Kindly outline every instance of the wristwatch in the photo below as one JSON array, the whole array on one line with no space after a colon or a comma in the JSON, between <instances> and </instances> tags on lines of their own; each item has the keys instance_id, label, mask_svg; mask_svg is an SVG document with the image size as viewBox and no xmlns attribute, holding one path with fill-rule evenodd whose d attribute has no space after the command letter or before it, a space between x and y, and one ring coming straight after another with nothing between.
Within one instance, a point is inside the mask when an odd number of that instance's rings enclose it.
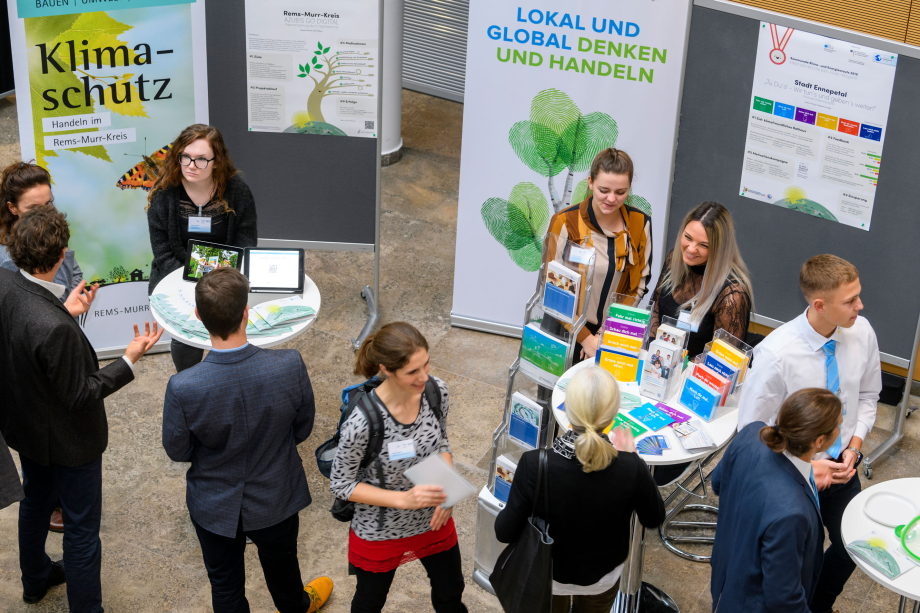
<instances>
[{"instance_id":1,"label":"wristwatch","mask_svg":"<svg viewBox=\"0 0 920 613\"><path fill-rule=\"evenodd\" d=\"M856 454L857 458L854 464L853 469L859 466L864 457L860 450L856 449L856 448L851 446L846 449L852 451ZM841 461L842 459L842 452L841 454Z\"/></svg>"}]
</instances>

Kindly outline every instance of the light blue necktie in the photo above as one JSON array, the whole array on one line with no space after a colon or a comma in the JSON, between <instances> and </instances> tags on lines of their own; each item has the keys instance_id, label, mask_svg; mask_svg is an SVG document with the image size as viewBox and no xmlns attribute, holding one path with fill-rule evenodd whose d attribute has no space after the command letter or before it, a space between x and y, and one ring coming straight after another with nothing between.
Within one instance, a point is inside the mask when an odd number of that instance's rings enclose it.
<instances>
[{"instance_id":1,"label":"light blue necktie","mask_svg":"<svg viewBox=\"0 0 920 613\"><path fill-rule=\"evenodd\" d=\"M833 393L839 395L840 382L838 370L838 366L835 354L836 344L836 340L830 340L824 344L822 348L826 356L827 384L827 389ZM834 443L827 451L833 460L840 456L842 444L842 439L840 434Z\"/></svg>"},{"instance_id":2,"label":"light blue necktie","mask_svg":"<svg viewBox=\"0 0 920 613\"><path fill-rule=\"evenodd\" d=\"M818 492L814 478L814 471L812 470L809 478L810 484L813 489L819 512L820 510L820 502Z\"/></svg>"}]
</instances>

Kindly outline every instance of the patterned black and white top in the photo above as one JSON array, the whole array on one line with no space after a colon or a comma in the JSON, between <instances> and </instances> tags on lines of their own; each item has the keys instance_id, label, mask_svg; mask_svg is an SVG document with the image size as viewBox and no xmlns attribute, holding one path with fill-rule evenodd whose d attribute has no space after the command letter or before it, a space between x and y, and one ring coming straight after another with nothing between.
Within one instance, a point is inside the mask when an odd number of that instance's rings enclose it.
<instances>
[{"instance_id":1,"label":"patterned black and white top","mask_svg":"<svg viewBox=\"0 0 920 613\"><path fill-rule=\"evenodd\" d=\"M449 405L449 397L446 383L433 376L441 394L441 422L439 423L423 393L418 417L412 424L400 424L384 409L384 437L380 457L383 467L386 490L406 492L414 486L403 474L407 469L435 453L450 453L451 449L446 434L446 424ZM369 426L361 411L356 410L340 429L341 437L331 471L330 488L334 496L342 500L348 500L359 482L379 487L375 463L360 469L369 438ZM434 511L433 507L414 510L385 508L383 530L378 529L378 507L357 503L351 527L359 538L369 541L379 541L411 537L427 531ZM388 443L412 439L416 452L416 457L389 461ZM378 408L386 409L384 404L378 400Z\"/></svg>"}]
</instances>

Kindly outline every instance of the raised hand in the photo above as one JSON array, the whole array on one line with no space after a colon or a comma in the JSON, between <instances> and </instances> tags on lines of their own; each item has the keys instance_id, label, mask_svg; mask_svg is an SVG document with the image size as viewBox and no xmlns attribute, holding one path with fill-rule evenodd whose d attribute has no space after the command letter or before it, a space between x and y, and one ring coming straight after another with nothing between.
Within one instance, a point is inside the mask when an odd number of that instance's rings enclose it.
<instances>
[{"instance_id":1,"label":"raised hand","mask_svg":"<svg viewBox=\"0 0 920 613\"><path fill-rule=\"evenodd\" d=\"M69 295L63 305L74 318L88 312L99 287L98 283L94 284L88 289L86 289L86 282L84 279Z\"/></svg>"},{"instance_id":2,"label":"raised hand","mask_svg":"<svg viewBox=\"0 0 920 613\"><path fill-rule=\"evenodd\" d=\"M135 336L125 351L125 355L133 364L158 342L164 331L163 329L158 329L158 325L155 321L151 332L150 322L145 322L145 330L143 336L139 331L137 324L134 324L134 330Z\"/></svg>"}]
</instances>

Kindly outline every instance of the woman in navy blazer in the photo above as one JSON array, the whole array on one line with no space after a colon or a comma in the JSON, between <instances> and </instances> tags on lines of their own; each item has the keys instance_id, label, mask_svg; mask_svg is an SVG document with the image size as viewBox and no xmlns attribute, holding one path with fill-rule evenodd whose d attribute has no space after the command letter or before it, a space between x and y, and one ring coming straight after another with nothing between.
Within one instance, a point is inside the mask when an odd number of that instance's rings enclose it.
<instances>
[{"instance_id":1,"label":"woman in navy blazer","mask_svg":"<svg viewBox=\"0 0 920 613\"><path fill-rule=\"evenodd\" d=\"M808 388L794 393L782 404L775 426L755 422L742 429L713 473L712 485L721 502L712 559L711 593L714 611L755 613L762 612L809 613L809 602L822 565L824 533L816 492L829 484L815 484L811 463L813 455L830 447L839 435L841 404L836 395L826 389Z\"/></svg>"}]
</instances>

